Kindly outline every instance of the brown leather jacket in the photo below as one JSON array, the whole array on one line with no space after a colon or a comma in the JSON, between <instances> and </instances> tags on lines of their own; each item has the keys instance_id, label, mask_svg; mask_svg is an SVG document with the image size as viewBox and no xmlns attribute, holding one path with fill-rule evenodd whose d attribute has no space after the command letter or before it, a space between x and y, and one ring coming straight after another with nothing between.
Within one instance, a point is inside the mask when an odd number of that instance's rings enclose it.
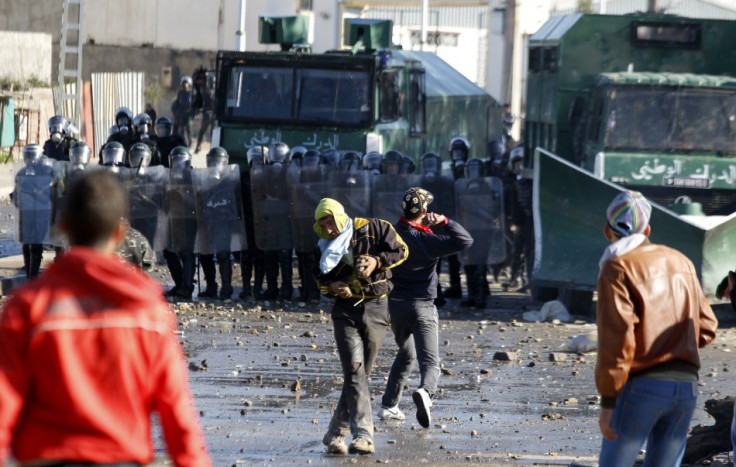
<instances>
[{"instance_id":1,"label":"brown leather jacket","mask_svg":"<svg viewBox=\"0 0 736 467\"><path fill-rule=\"evenodd\" d=\"M599 347L595 375L596 385L606 407L616 399L629 376L665 362L682 361L700 368L699 349L714 340L718 322L702 290L693 263L677 250L661 245L652 244L647 240L643 244L620 256L611 258L602 266L597 285L598 293L597 316Z\"/></svg>"}]
</instances>

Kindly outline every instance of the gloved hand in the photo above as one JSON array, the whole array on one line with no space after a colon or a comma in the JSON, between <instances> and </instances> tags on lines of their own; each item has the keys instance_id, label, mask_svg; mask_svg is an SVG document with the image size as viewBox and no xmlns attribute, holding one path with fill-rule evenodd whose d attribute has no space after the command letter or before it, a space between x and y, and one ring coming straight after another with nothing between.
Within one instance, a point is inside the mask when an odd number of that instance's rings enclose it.
<instances>
[{"instance_id":1,"label":"gloved hand","mask_svg":"<svg viewBox=\"0 0 736 467\"><path fill-rule=\"evenodd\" d=\"M378 266L378 259L372 256L368 255L362 255L357 257L355 261L355 265L356 275L359 279L363 280L368 278L374 271Z\"/></svg>"}]
</instances>

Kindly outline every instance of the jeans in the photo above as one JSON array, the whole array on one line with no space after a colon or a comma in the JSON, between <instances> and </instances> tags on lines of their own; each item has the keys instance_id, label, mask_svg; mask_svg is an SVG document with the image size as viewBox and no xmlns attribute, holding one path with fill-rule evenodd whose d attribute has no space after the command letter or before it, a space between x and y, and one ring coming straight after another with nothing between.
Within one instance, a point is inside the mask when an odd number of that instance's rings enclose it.
<instances>
[{"instance_id":1,"label":"jeans","mask_svg":"<svg viewBox=\"0 0 736 467\"><path fill-rule=\"evenodd\" d=\"M385 338L389 322L389 315L386 297L376 299L367 299L357 304L357 299L337 299L331 313L333 321L334 332L344 378L343 388L328 429L330 433L346 435L348 431L356 438L363 438L373 442L373 423L368 379L378 352Z\"/></svg>"},{"instance_id":2,"label":"jeans","mask_svg":"<svg viewBox=\"0 0 736 467\"><path fill-rule=\"evenodd\" d=\"M627 381L618 398L611 425L618 434L616 441L603 440L599 463L600 467L631 467L635 462L638 452L646 439L647 445L644 467L660 467L679 466L684 455L688 430L696 404L698 391L696 382L680 382L639 377L633 377Z\"/></svg>"},{"instance_id":3,"label":"jeans","mask_svg":"<svg viewBox=\"0 0 736 467\"><path fill-rule=\"evenodd\" d=\"M398 405L401 399L402 390L411 370L413 362L418 358L421 380L418 388L424 388L431 397L435 394L440 373L440 362L438 344L438 313L433 301L405 300L389 300L389 309L393 333L399 349L390 371L385 393L382 398L382 406L387 407L393 407Z\"/></svg>"}]
</instances>

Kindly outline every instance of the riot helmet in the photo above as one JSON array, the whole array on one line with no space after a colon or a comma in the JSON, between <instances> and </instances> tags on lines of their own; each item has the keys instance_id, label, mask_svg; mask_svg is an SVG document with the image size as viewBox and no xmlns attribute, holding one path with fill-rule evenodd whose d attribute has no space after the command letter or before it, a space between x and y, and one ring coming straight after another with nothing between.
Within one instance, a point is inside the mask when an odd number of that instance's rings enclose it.
<instances>
[{"instance_id":1,"label":"riot helmet","mask_svg":"<svg viewBox=\"0 0 736 467\"><path fill-rule=\"evenodd\" d=\"M518 175L521 171L523 167L524 150L523 146L523 142L521 142L511 151L508 163L508 167L509 171L513 173Z\"/></svg>"},{"instance_id":2,"label":"riot helmet","mask_svg":"<svg viewBox=\"0 0 736 467\"><path fill-rule=\"evenodd\" d=\"M129 151L128 158L130 167L139 169L148 167L151 163L152 153L151 149L146 143L139 142L132 145Z\"/></svg>"},{"instance_id":3,"label":"riot helmet","mask_svg":"<svg viewBox=\"0 0 736 467\"><path fill-rule=\"evenodd\" d=\"M63 139L69 125L68 120L62 116L57 115L49 119L48 125L50 136L51 141L55 144L60 143Z\"/></svg>"},{"instance_id":4,"label":"riot helmet","mask_svg":"<svg viewBox=\"0 0 736 467\"><path fill-rule=\"evenodd\" d=\"M191 76L187 75L183 75L185 76L182 76L180 83L182 87L186 84L188 84L191 89L193 85L193 80Z\"/></svg>"},{"instance_id":5,"label":"riot helmet","mask_svg":"<svg viewBox=\"0 0 736 467\"><path fill-rule=\"evenodd\" d=\"M470 148L470 144L468 140L463 137L457 136L452 139L449 144L448 151L451 155L451 159L454 161L462 160L464 162L468 160Z\"/></svg>"},{"instance_id":6,"label":"riot helmet","mask_svg":"<svg viewBox=\"0 0 736 467\"><path fill-rule=\"evenodd\" d=\"M280 166L289 162L290 148L286 143L281 142L277 142L271 147L267 157L269 165L276 165Z\"/></svg>"},{"instance_id":7,"label":"riot helmet","mask_svg":"<svg viewBox=\"0 0 736 467\"><path fill-rule=\"evenodd\" d=\"M223 170L227 166L229 162L229 156L227 152L224 148L220 147L211 148L206 157L206 164L208 168L215 168L219 170Z\"/></svg>"},{"instance_id":8,"label":"riot helmet","mask_svg":"<svg viewBox=\"0 0 736 467\"><path fill-rule=\"evenodd\" d=\"M477 158L473 158L468 160L464 167L465 178L469 179L480 178L484 177L484 166L483 161Z\"/></svg>"},{"instance_id":9,"label":"riot helmet","mask_svg":"<svg viewBox=\"0 0 736 467\"><path fill-rule=\"evenodd\" d=\"M296 146L290 149L289 160L291 163L295 163L300 166L302 165L302 160L307 150L304 146Z\"/></svg>"},{"instance_id":10,"label":"riot helmet","mask_svg":"<svg viewBox=\"0 0 736 467\"><path fill-rule=\"evenodd\" d=\"M307 150L304 154L302 160L302 168L315 168L319 166L321 162L321 156L318 151L314 150Z\"/></svg>"},{"instance_id":11,"label":"riot helmet","mask_svg":"<svg viewBox=\"0 0 736 467\"><path fill-rule=\"evenodd\" d=\"M161 138L171 136L173 133L173 124L170 118L163 116L165 117L160 117L156 120L155 125L155 132L157 136Z\"/></svg>"},{"instance_id":12,"label":"riot helmet","mask_svg":"<svg viewBox=\"0 0 736 467\"><path fill-rule=\"evenodd\" d=\"M191 168L191 155L188 149L184 146L178 146L173 148L169 155L169 166L172 171L183 171L184 169Z\"/></svg>"},{"instance_id":13,"label":"riot helmet","mask_svg":"<svg viewBox=\"0 0 736 467\"><path fill-rule=\"evenodd\" d=\"M437 153L431 152L427 152L421 156L419 164L423 178L432 183L440 174L442 166L442 162L440 157Z\"/></svg>"},{"instance_id":14,"label":"riot helmet","mask_svg":"<svg viewBox=\"0 0 736 467\"><path fill-rule=\"evenodd\" d=\"M132 123L133 117L132 111L126 107L121 107L116 110L115 117L115 123L121 133L126 133L130 131L130 127Z\"/></svg>"},{"instance_id":15,"label":"riot helmet","mask_svg":"<svg viewBox=\"0 0 736 467\"><path fill-rule=\"evenodd\" d=\"M403 154L396 150L390 150L384 154L381 167L381 172L384 174L396 175L400 173L402 162L403 164Z\"/></svg>"},{"instance_id":16,"label":"riot helmet","mask_svg":"<svg viewBox=\"0 0 736 467\"><path fill-rule=\"evenodd\" d=\"M362 165L361 156L357 152L353 151L347 151L343 156L339 164L339 171L347 173L354 173L363 169Z\"/></svg>"},{"instance_id":17,"label":"riot helmet","mask_svg":"<svg viewBox=\"0 0 736 467\"><path fill-rule=\"evenodd\" d=\"M261 166L265 165L266 161L268 160L270 149L266 146L257 145L250 148L246 153L247 160L250 167Z\"/></svg>"},{"instance_id":18,"label":"riot helmet","mask_svg":"<svg viewBox=\"0 0 736 467\"><path fill-rule=\"evenodd\" d=\"M82 141L75 141L71 146L69 152L70 161L73 167L80 168L84 168L90 162L91 156L91 148L86 142Z\"/></svg>"},{"instance_id":19,"label":"riot helmet","mask_svg":"<svg viewBox=\"0 0 736 467\"><path fill-rule=\"evenodd\" d=\"M43 155L43 149L40 145L36 144L31 144L24 147L22 153L23 159L26 166L30 166L36 164L42 159Z\"/></svg>"},{"instance_id":20,"label":"riot helmet","mask_svg":"<svg viewBox=\"0 0 736 467\"><path fill-rule=\"evenodd\" d=\"M364 170L369 170L373 176L381 172L381 166L383 158L383 155L376 151L371 151L364 155L363 158L362 163Z\"/></svg>"},{"instance_id":21,"label":"riot helmet","mask_svg":"<svg viewBox=\"0 0 736 467\"><path fill-rule=\"evenodd\" d=\"M152 122L150 116L146 113L142 113L133 118L133 125L135 132L141 136L141 139L147 139L149 135L152 126Z\"/></svg>"},{"instance_id":22,"label":"riot helmet","mask_svg":"<svg viewBox=\"0 0 736 467\"><path fill-rule=\"evenodd\" d=\"M334 169L338 169L341 158L341 155L339 151L335 149L329 149L322 152L321 156L322 164L327 165Z\"/></svg>"},{"instance_id":23,"label":"riot helmet","mask_svg":"<svg viewBox=\"0 0 736 467\"><path fill-rule=\"evenodd\" d=\"M102 160L104 166L113 167L119 167L124 165L125 155L125 150L122 144L116 141L112 141L105 144L102 149Z\"/></svg>"},{"instance_id":24,"label":"riot helmet","mask_svg":"<svg viewBox=\"0 0 736 467\"><path fill-rule=\"evenodd\" d=\"M404 155L402 161L400 171L401 174L410 174L414 173L416 168L415 164L413 160L410 156Z\"/></svg>"}]
</instances>

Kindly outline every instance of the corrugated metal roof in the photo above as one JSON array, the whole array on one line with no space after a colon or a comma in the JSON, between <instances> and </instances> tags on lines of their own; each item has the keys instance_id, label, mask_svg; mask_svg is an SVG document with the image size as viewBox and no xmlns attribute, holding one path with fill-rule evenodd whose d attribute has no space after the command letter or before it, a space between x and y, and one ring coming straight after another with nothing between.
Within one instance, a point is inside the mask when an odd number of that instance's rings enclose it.
<instances>
[{"instance_id":1,"label":"corrugated metal roof","mask_svg":"<svg viewBox=\"0 0 736 467\"><path fill-rule=\"evenodd\" d=\"M667 73L645 72L618 72L614 73L601 73L597 79L599 84L635 84L656 85L679 86L716 87L736 87L736 77L711 75L702 75L687 73Z\"/></svg>"},{"instance_id":2,"label":"corrugated metal roof","mask_svg":"<svg viewBox=\"0 0 736 467\"><path fill-rule=\"evenodd\" d=\"M736 19L736 2L729 0L725 1L705 0L659 0L657 4L657 12L693 18L728 19ZM592 4L591 12L600 12L602 4L605 9L605 14L624 14L648 11L648 0L594 0ZM568 7L560 8L552 13L556 15L563 15L577 12L577 6L572 5Z\"/></svg>"},{"instance_id":3,"label":"corrugated metal roof","mask_svg":"<svg viewBox=\"0 0 736 467\"><path fill-rule=\"evenodd\" d=\"M440 6L430 3L427 20L429 27L462 28L486 28L489 20L489 5L450 5ZM394 5L371 6L362 14L362 18L377 19L389 19L393 21L394 25L421 26L421 6L401 4Z\"/></svg>"},{"instance_id":4,"label":"corrugated metal roof","mask_svg":"<svg viewBox=\"0 0 736 467\"><path fill-rule=\"evenodd\" d=\"M425 69L425 78L426 94L429 96L450 96L473 95L487 95L486 91L481 88L467 78L435 54L431 52L427 52L403 50L392 50L392 55L399 59L420 61L423 65Z\"/></svg>"},{"instance_id":5,"label":"corrugated metal roof","mask_svg":"<svg viewBox=\"0 0 736 467\"><path fill-rule=\"evenodd\" d=\"M531 37L529 41L531 45L538 45L546 43L556 43L583 15L578 13L565 16L556 16L551 18L535 33Z\"/></svg>"}]
</instances>

